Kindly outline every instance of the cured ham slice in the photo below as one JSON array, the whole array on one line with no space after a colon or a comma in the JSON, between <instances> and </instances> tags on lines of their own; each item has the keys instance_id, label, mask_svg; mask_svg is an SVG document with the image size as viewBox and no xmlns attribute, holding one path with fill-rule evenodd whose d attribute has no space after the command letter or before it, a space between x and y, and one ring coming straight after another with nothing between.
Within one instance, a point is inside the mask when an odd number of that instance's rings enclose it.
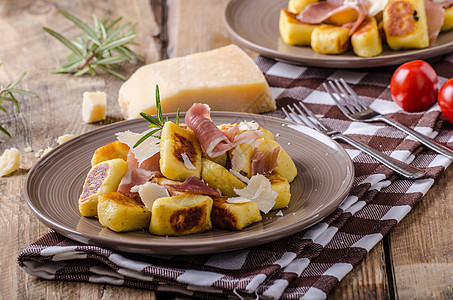
<instances>
[{"instance_id":1,"label":"cured ham slice","mask_svg":"<svg viewBox=\"0 0 453 300\"><path fill-rule=\"evenodd\" d=\"M162 176L159 165L160 153L157 153L145 160L139 165L139 163L135 157L132 151L129 151L127 159L127 170L125 174L122 179L118 188L118 192L130 197L140 200L140 195L136 192L131 191L132 187L144 184L153 176Z\"/></svg>"},{"instance_id":2,"label":"cured ham slice","mask_svg":"<svg viewBox=\"0 0 453 300\"><path fill-rule=\"evenodd\" d=\"M330 0L331 1L326 1L316 2L309 5L297 15L297 19L303 23L312 24L320 24L329 17L334 14L344 9L343 2L342 0L338 1L334 1Z\"/></svg>"},{"instance_id":3,"label":"cured ham slice","mask_svg":"<svg viewBox=\"0 0 453 300\"><path fill-rule=\"evenodd\" d=\"M239 131L239 127L235 125L229 129L224 131L222 131L225 136L232 142L233 142L235 137Z\"/></svg>"},{"instance_id":4,"label":"cured ham slice","mask_svg":"<svg viewBox=\"0 0 453 300\"><path fill-rule=\"evenodd\" d=\"M256 130L248 130L238 135L238 129L231 129L226 132L226 134L217 127L211 119L210 114L210 109L208 105L196 103L186 112L185 121L186 125L193 131L208 155L211 157L216 157L226 152L234 147L243 143L248 143L252 144L259 136L259 132Z\"/></svg>"},{"instance_id":5,"label":"cured ham slice","mask_svg":"<svg viewBox=\"0 0 453 300\"><path fill-rule=\"evenodd\" d=\"M442 1L436 0L431 1L437 3L438 3L444 8L448 8L452 6L453 4L453 0L446 0Z\"/></svg>"},{"instance_id":6,"label":"cured ham slice","mask_svg":"<svg viewBox=\"0 0 453 300\"><path fill-rule=\"evenodd\" d=\"M210 109L208 105L196 103L187 112L185 118L185 122L188 127L193 130L201 144L209 156L216 157L227 151L231 148L231 142L223 133L212 121L210 117Z\"/></svg>"},{"instance_id":7,"label":"cured ham slice","mask_svg":"<svg viewBox=\"0 0 453 300\"><path fill-rule=\"evenodd\" d=\"M278 166L277 161L278 154L280 150L279 147L267 152L261 151L255 148L252 158L251 168L252 176L258 174L262 174L264 175L269 174Z\"/></svg>"},{"instance_id":8,"label":"cured ham slice","mask_svg":"<svg viewBox=\"0 0 453 300\"><path fill-rule=\"evenodd\" d=\"M366 8L367 0L328 0L310 4L302 11L297 15L297 19L303 23L312 24L320 24L331 16L344 10L351 8L355 9L358 13L358 17L356 21L352 23L346 24L345 23L344 27L350 28L350 36L354 33L366 17L368 12Z\"/></svg>"},{"instance_id":9,"label":"cured ham slice","mask_svg":"<svg viewBox=\"0 0 453 300\"><path fill-rule=\"evenodd\" d=\"M428 24L428 30L429 40L430 46L436 40L440 32L444 19L444 12L443 3L438 3L433 1L425 1L425 5L426 17Z\"/></svg>"},{"instance_id":10,"label":"cured ham slice","mask_svg":"<svg viewBox=\"0 0 453 300\"><path fill-rule=\"evenodd\" d=\"M213 196L221 196L221 193L205 184L203 181L196 177L192 176L189 176L184 182L180 183L163 183L163 184L166 188L173 189L179 191L188 192Z\"/></svg>"}]
</instances>

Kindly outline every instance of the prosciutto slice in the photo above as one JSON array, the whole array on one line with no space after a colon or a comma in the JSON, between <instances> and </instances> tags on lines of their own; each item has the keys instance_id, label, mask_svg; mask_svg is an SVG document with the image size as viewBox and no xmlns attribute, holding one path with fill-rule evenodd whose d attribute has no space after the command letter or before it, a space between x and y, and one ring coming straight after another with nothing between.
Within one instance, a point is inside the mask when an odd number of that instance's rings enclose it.
<instances>
[{"instance_id":1,"label":"prosciutto slice","mask_svg":"<svg viewBox=\"0 0 453 300\"><path fill-rule=\"evenodd\" d=\"M233 142L239 130L239 127L236 125L227 130L223 131L222 131L225 136L232 142Z\"/></svg>"},{"instance_id":2,"label":"prosciutto slice","mask_svg":"<svg viewBox=\"0 0 453 300\"><path fill-rule=\"evenodd\" d=\"M447 3L438 3L433 1L427 0L425 3L425 7L428 29L429 40L430 46L436 40L440 32L444 19L444 10L443 5ZM453 0L452 1L449 2L453 2Z\"/></svg>"},{"instance_id":3,"label":"prosciutto slice","mask_svg":"<svg viewBox=\"0 0 453 300\"><path fill-rule=\"evenodd\" d=\"M205 104L196 103L186 112L185 121L186 125L193 131L208 155L211 157L216 157L226 152L234 147L243 143L248 143L252 144L259 136L259 132L256 130L248 130L238 135L238 129L230 129L225 133L221 131L211 119L209 106Z\"/></svg>"},{"instance_id":4,"label":"prosciutto slice","mask_svg":"<svg viewBox=\"0 0 453 300\"><path fill-rule=\"evenodd\" d=\"M327 0L313 3L309 5L302 11L297 15L297 19L303 23L312 24L320 24L331 16L337 13L347 9L351 8L355 9L358 13L358 17L355 22L343 25L343 27L351 28L349 34L352 35L367 16L367 11L366 7L367 3L367 0Z\"/></svg>"},{"instance_id":5,"label":"prosciutto slice","mask_svg":"<svg viewBox=\"0 0 453 300\"><path fill-rule=\"evenodd\" d=\"M267 152L261 151L255 148L254 153L252 157L251 168L252 176L258 174L264 174L262 175L270 174L278 165L277 160L278 154L280 150L280 146L276 148L274 148Z\"/></svg>"},{"instance_id":6,"label":"prosciutto slice","mask_svg":"<svg viewBox=\"0 0 453 300\"><path fill-rule=\"evenodd\" d=\"M132 192L131 188L135 186L141 185L147 182L151 177L156 176L162 176L160 169L159 163L160 157L160 153L157 153L145 160L139 165L139 163L135 157L132 151L129 151L127 159L127 170L125 174L122 179L118 188L118 192L130 197L140 200L139 192Z\"/></svg>"},{"instance_id":7,"label":"prosciutto slice","mask_svg":"<svg viewBox=\"0 0 453 300\"><path fill-rule=\"evenodd\" d=\"M453 0L445 0L441 1L437 0L433 0L432 2L439 3L442 7L446 9L447 8L451 7L453 4Z\"/></svg>"},{"instance_id":8,"label":"prosciutto slice","mask_svg":"<svg viewBox=\"0 0 453 300\"><path fill-rule=\"evenodd\" d=\"M205 184L202 180L196 177L192 176L189 176L184 182L180 183L163 183L163 186L169 189L186 192L190 192L199 194L203 194L213 196L221 196L221 193Z\"/></svg>"}]
</instances>

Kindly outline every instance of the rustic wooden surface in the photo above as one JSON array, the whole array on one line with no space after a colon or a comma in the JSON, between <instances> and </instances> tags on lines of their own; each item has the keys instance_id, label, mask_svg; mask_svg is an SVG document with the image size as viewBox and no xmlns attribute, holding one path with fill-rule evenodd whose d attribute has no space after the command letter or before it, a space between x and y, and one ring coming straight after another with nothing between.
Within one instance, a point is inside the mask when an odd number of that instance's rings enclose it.
<instances>
[{"instance_id":1,"label":"rustic wooden surface","mask_svg":"<svg viewBox=\"0 0 453 300\"><path fill-rule=\"evenodd\" d=\"M9 130L12 138L0 134L0 151L13 147L20 149L31 147L35 152L23 153L21 169L10 176L0 179L0 228L0 299L152 299L172 296L137 289L95 284L41 280L28 275L19 268L16 261L17 253L47 232L48 228L40 223L27 206L23 193L23 186L27 172L38 160L34 155L37 150L57 146L56 138L66 133L80 134L122 119L117 101L117 93L122 81L107 75L77 78L67 75L54 75L49 72L63 63L68 51L42 30L42 26L50 27L67 36L74 37L80 33L72 24L57 13L56 8L65 9L86 21L90 20L92 14L114 18L122 15L126 21L138 22L139 45L135 47L149 62L211 49L232 43L222 23L222 9L228 0L130 0L126 6L122 0L99 1L15 0L1 0L0 5L0 60L4 63L0 70L0 83L9 83L26 70L27 74L19 87L40 94L40 99L20 98L21 114L15 114L11 106L9 114L0 113L1 124ZM415 208L370 252L362 262L349 273L329 296L330 299L450 299L453 295L453 186L451 182L453 167L450 167ZM82 92L93 90L107 91L108 99L107 118L105 122L87 125L82 122L81 111ZM126 65L121 71L127 77L140 65Z\"/></svg>"}]
</instances>

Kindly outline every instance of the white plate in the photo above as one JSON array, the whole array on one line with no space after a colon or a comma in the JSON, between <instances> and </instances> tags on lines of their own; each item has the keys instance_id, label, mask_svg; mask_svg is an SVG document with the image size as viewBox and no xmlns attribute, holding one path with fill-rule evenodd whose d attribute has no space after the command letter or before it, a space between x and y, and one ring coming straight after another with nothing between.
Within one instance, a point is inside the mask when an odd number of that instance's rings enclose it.
<instances>
[{"instance_id":1,"label":"white plate","mask_svg":"<svg viewBox=\"0 0 453 300\"><path fill-rule=\"evenodd\" d=\"M368 58L358 57L351 51L338 55L323 55L315 52L309 47L287 45L282 40L279 33L279 19L280 9L288 7L288 0L231 0L226 6L224 12L224 21L228 30L232 36L239 44L268 57L295 62L303 65L334 68L353 68L376 67L394 65L398 65L411 60L418 59L428 59L437 57L444 54L453 52L453 30L440 34L432 46L418 50L392 51L386 45L382 54L376 57Z\"/></svg>"},{"instance_id":2,"label":"white plate","mask_svg":"<svg viewBox=\"0 0 453 300\"><path fill-rule=\"evenodd\" d=\"M139 231L124 233L116 233L103 227L96 219L81 216L78 207L78 200L86 176L90 168L91 157L97 148L115 140L115 133L127 130L139 132L145 131L147 123L142 119L136 119L115 123L81 135L57 147L37 163L28 174L25 184L25 195L28 203L34 213L45 225L74 240L124 252L151 254L195 254L219 252L254 246L283 238L307 228L330 214L348 194L353 182L354 174L354 167L350 158L341 146L324 135L305 127L300 127L301 132L287 126L292 124L281 119L252 114L224 112L212 112L212 118L217 124L245 120L253 120L278 135L277 141L282 145L294 160L299 173L291 185L291 200L289 206L281 210L284 216L276 216L277 210L265 215L262 222L256 223L239 232L217 229L204 233L178 237L167 237L155 236L146 231Z\"/></svg>"}]
</instances>

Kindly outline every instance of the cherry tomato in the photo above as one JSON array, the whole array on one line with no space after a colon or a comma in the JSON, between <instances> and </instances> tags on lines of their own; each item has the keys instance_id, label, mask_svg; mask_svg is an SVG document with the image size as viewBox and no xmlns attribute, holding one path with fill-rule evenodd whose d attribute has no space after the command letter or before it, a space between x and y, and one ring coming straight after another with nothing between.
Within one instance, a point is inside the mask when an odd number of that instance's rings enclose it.
<instances>
[{"instance_id":1,"label":"cherry tomato","mask_svg":"<svg viewBox=\"0 0 453 300\"><path fill-rule=\"evenodd\" d=\"M438 89L438 78L436 73L432 67L427 62L420 60L415 60L402 64L395 72L392 77L390 85L390 89L393 100L403 109L409 112L417 112L427 110L434 104L437 99Z\"/></svg>"},{"instance_id":2,"label":"cherry tomato","mask_svg":"<svg viewBox=\"0 0 453 300\"><path fill-rule=\"evenodd\" d=\"M453 78L452 78L448 80L442 85L442 86L439 92L438 99L438 103L440 107L442 113L449 121L453 123Z\"/></svg>"}]
</instances>

